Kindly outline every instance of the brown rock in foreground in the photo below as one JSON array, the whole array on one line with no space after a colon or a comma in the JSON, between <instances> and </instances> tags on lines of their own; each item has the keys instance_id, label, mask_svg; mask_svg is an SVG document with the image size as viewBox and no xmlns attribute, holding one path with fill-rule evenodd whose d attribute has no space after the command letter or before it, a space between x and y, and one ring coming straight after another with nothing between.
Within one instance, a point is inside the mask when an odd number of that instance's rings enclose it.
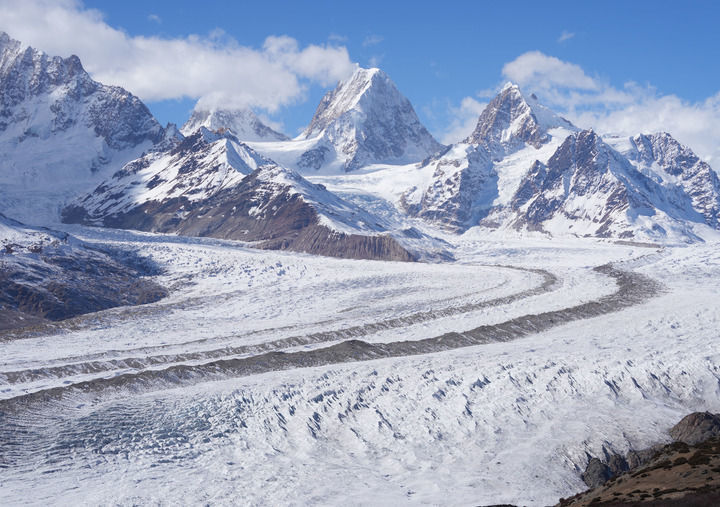
<instances>
[{"instance_id":1,"label":"brown rock in foreground","mask_svg":"<svg viewBox=\"0 0 720 507\"><path fill-rule=\"evenodd\" d=\"M567 499L561 499L559 506L624 506L631 505L654 506L720 506L720 438L712 438L696 445L688 445L682 442L676 442L665 446L647 463L608 480L605 484Z\"/></svg>"}]
</instances>

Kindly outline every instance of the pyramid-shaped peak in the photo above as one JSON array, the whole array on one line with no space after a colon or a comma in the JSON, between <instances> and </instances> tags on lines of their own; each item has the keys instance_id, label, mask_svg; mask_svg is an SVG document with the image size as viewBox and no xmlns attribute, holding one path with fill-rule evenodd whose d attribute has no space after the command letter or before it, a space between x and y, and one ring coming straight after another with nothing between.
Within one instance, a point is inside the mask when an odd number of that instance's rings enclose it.
<instances>
[{"instance_id":1,"label":"pyramid-shaped peak","mask_svg":"<svg viewBox=\"0 0 720 507\"><path fill-rule=\"evenodd\" d=\"M571 123L540 103L535 95L526 96L517 84L508 81L481 113L475 131L464 141L471 144L482 144L493 154L493 158L501 158L527 144L538 148L550 139L548 131L554 128L564 128L571 131L578 130Z\"/></svg>"},{"instance_id":2,"label":"pyramid-shaped peak","mask_svg":"<svg viewBox=\"0 0 720 507\"><path fill-rule=\"evenodd\" d=\"M365 69L357 67L354 73L323 97L309 125L299 138L304 139L316 139L320 146L303 155L299 163L300 167L313 167L317 169L326 163L325 152L333 152L346 171L377 163L404 164L420 161L442 148L421 123L410 102L397 88L387 74L376 68ZM314 165L306 163L305 159L313 161ZM320 157L316 157L320 150L324 154Z\"/></svg>"},{"instance_id":3,"label":"pyramid-shaped peak","mask_svg":"<svg viewBox=\"0 0 720 507\"><path fill-rule=\"evenodd\" d=\"M248 108L231 109L215 108L208 108L196 106L187 122L181 127L181 132L185 135L190 135L201 127L214 131L225 129L229 130L242 141L280 141L289 139L285 135L276 131L264 124L252 110Z\"/></svg>"},{"instance_id":4,"label":"pyramid-shaped peak","mask_svg":"<svg viewBox=\"0 0 720 507\"><path fill-rule=\"evenodd\" d=\"M353 110L361 112L371 108L373 104L382 102L389 106L409 103L405 97L401 94L387 74L378 68L363 68L358 66L350 77L338 83L337 87L325 95L318 106L310 124L304 132L303 137L309 138L322 131L329 125L346 113Z\"/></svg>"}]
</instances>

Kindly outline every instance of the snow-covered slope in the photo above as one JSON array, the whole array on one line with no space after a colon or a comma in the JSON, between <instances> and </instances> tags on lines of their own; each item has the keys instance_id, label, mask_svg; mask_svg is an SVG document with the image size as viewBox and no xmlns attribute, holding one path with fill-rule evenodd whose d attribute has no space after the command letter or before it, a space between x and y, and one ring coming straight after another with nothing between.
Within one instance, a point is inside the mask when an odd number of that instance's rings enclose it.
<instances>
[{"instance_id":1,"label":"snow-covered slope","mask_svg":"<svg viewBox=\"0 0 720 507\"><path fill-rule=\"evenodd\" d=\"M691 200L688 195L676 188L667 188L640 172L621 154L608 145L592 129L570 135L545 165L537 160L521 183L510 204L514 214L509 219L514 227L590 236L653 239L696 239L688 223L703 222L702 216L693 209Z\"/></svg>"},{"instance_id":2,"label":"snow-covered slope","mask_svg":"<svg viewBox=\"0 0 720 507\"><path fill-rule=\"evenodd\" d=\"M670 134L662 132L649 135L640 134L630 138L609 138L607 141L626 156L640 171L667 187L680 187L689 196L696 211L703 215L707 224L716 229L720 228L720 180L716 172L687 147L678 142Z\"/></svg>"},{"instance_id":3,"label":"snow-covered slope","mask_svg":"<svg viewBox=\"0 0 720 507\"><path fill-rule=\"evenodd\" d=\"M190 135L202 127L212 130L229 129L240 141L287 141L288 137L272 129L263 123L251 109L232 110L219 109L207 110L196 107L191 116L180 130L185 135Z\"/></svg>"},{"instance_id":4,"label":"snow-covered slope","mask_svg":"<svg viewBox=\"0 0 720 507\"><path fill-rule=\"evenodd\" d=\"M399 91L387 75L377 68L368 69L358 68L351 77L342 82L322 99L308 127L296 140L285 144L273 145L253 145L255 149L284 165L310 173L323 169L327 172L348 172L374 163L403 164L417 162L443 148L420 122L410 102Z\"/></svg>"},{"instance_id":5,"label":"snow-covered slope","mask_svg":"<svg viewBox=\"0 0 720 507\"><path fill-rule=\"evenodd\" d=\"M136 157L163 138L164 131L141 101L121 88L103 85L91 79L75 55L68 58L53 57L10 38L6 33L0 33L0 180L0 211L33 223L56 220L62 203L69 197L79 193Z\"/></svg>"},{"instance_id":6,"label":"snow-covered slope","mask_svg":"<svg viewBox=\"0 0 720 507\"><path fill-rule=\"evenodd\" d=\"M567 135L578 129L537 102L535 96L525 97L516 85L508 84L486 107L480 116L475 130L467 139L424 161L417 171L425 176L417 178L419 183L408 190L401 199L401 205L409 214L430 220L459 231L463 231L475 225L495 207L506 205L534 160L539 159L546 160Z\"/></svg>"},{"instance_id":7,"label":"snow-covered slope","mask_svg":"<svg viewBox=\"0 0 720 507\"><path fill-rule=\"evenodd\" d=\"M483 146L491 155L493 160L500 160L528 145L538 149L551 140L550 130L560 128L572 131L578 130L571 123L538 102L534 93L526 97L514 83L507 83L500 92L484 109L473 132L463 143L470 144L477 144Z\"/></svg>"},{"instance_id":8,"label":"snow-covered slope","mask_svg":"<svg viewBox=\"0 0 720 507\"><path fill-rule=\"evenodd\" d=\"M591 130L581 132L573 125L537 102L535 96L525 97L516 85L508 84L485 108L474 131L467 139L428 159L419 168L418 184L408 189L399 202L408 213L440 224L461 232L477 225L488 228L540 231L557 236L572 235L643 239L657 241L693 241L701 239L710 231L703 223L717 230L720 207L720 187L716 173L709 166L667 134L635 137L631 139L609 138L607 144Z\"/></svg>"},{"instance_id":9,"label":"snow-covered slope","mask_svg":"<svg viewBox=\"0 0 720 507\"><path fill-rule=\"evenodd\" d=\"M323 186L310 183L297 173L259 155L229 132L212 132L203 127L166 152L154 152L128 164L107 181L63 210L63 220L68 223L84 223L157 232L168 232L194 236L206 236L256 242L256 246L275 249L290 249L332 256L410 260L414 257L388 235L385 227L377 218L326 190Z\"/></svg>"}]
</instances>

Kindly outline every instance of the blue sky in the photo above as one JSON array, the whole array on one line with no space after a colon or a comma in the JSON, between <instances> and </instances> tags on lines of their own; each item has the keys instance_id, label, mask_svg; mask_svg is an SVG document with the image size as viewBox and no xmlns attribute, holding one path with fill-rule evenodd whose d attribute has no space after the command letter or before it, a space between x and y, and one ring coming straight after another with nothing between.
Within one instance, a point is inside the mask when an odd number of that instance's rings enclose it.
<instances>
[{"instance_id":1,"label":"blue sky","mask_svg":"<svg viewBox=\"0 0 720 507\"><path fill-rule=\"evenodd\" d=\"M182 123L198 97L208 93L199 85L185 89L171 79L183 79L182 49L174 61L174 70L143 81L131 68L136 57L139 69L155 69L165 64L160 56L149 57L141 48L144 40L165 41L153 51L160 54L175 41L195 41L209 54L240 48L218 65L198 69L197 79L227 87L215 102L243 94L265 116L293 136L308 122L320 98L346 70L346 60L365 66L377 65L387 72L413 104L421 119L436 136L447 141L469 127L491 92L511 78L574 121L618 132L646 126L629 120L629 116L654 123L648 127L679 132L685 143L696 143L705 157L720 158L710 147L719 144L720 128L712 129L720 109L720 8L717 2L626 1L586 2L430 2L354 1L275 2L167 1L121 2L101 0L28 0L24 2L0 0L0 30L54 54L77 53L94 77L125 86L145 100L160 121ZM296 87L261 82L271 72L246 64L245 57L268 56L267 37L280 35L284 44L291 39L298 47L282 50L288 82L297 79ZM58 27L55 15L43 23L27 4L46 11L51 4L68 12L68 25L79 19L76 32ZM298 69L291 60L310 59L310 48L340 48L345 53L316 51L317 59ZM216 69L221 66L254 69L225 75ZM118 33L134 48L123 52ZM107 57L102 54L103 43L108 45ZM269 96L255 97L266 89ZM108 67L118 60L118 70ZM99 35L83 38L89 31ZM93 22L92 30L81 27ZM317 58L326 64L320 69Z\"/></svg>"}]
</instances>

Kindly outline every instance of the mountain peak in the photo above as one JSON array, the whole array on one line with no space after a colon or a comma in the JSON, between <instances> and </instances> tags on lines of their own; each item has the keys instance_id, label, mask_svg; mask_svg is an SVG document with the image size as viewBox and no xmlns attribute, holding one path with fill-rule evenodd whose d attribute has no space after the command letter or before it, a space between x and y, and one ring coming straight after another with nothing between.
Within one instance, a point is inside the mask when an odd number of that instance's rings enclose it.
<instances>
[{"instance_id":1,"label":"mountain peak","mask_svg":"<svg viewBox=\"0 0 720 507\"><path fill-rule=\"evenodd\" d=\"M185 135L190 135L200 127L204 127L210 130L228 129L242 141L281 141L289 139L283 134L277 132L263 123L250 108L238 109L203 109L196 106L191 116L180 130Z\"/></svg>"},{"instance_id":2,"label":"mountain peak","mask_svg":"<svg viewBox=\"0 0 720 507\"><path fill-rule=\"evenodd\" d=\"M364 68L357 66L353 74L348 78L339 82L336 88L325 95L321 101L309 125L302 136L308 138L319 133L342 114L358 107L364 96L370 92L374 94L384 94L399 95L395 85L384 72L377 68Z\"/></svg>"},{"instance_id":3,"label":"mountain peak","mask_svg":"<svg viewBox=\"0 0 720 507\"><path fill-rule=\"evenodd\" d=\"M310 151L313 156L302 157L299 165L303 166L303 159L312 160L312 167L318 168L327 163L326 154L333 149L347 172L372 163L410 163L422 160L442 147L420 122L409 100L403 96L386 73L376 68L365 69L358 67L352 75L323 97L310 124L299 138L304 139L318 139L319 146Z\"/></svg>"},{"instance_id":4,"label":"mountain peak","mask_svg":"<svg viewBox=\"0 0 720 507\"><path fill-rule=\"evenodd\" d=\"M471 144L480 144L485 146L495 159L499 159L527 144L537 148L549 141L550 137L548 133L550 129L561 127L573 131L578 130L569 122L538 102L537 98L534 94L528 97L523 94L517 84L507 82L495 98L488 104L479 117L477 125L473 132L464 142Z\"/></svg>"},{"instance_id":5,"label":"mountain peak","mask_svg":"<svg viewBox=\"0 0 720 507\"><path fill-rule=\"evenodd\" d=\"M3 195L0 201L0 210L12 210L13 215L29 223L56 219L58 204L78 193L84 185L90 185L104 175L111 174L127 162L162 141L165 136L164 130L140 100L120 87L104 85L92 79L76 55L65 58L49 55L12 38L3 32L0 36L0 148L4 158L0 179ZM27 200L28 189L37 199Z\"/></svg>"}]
</instances>

